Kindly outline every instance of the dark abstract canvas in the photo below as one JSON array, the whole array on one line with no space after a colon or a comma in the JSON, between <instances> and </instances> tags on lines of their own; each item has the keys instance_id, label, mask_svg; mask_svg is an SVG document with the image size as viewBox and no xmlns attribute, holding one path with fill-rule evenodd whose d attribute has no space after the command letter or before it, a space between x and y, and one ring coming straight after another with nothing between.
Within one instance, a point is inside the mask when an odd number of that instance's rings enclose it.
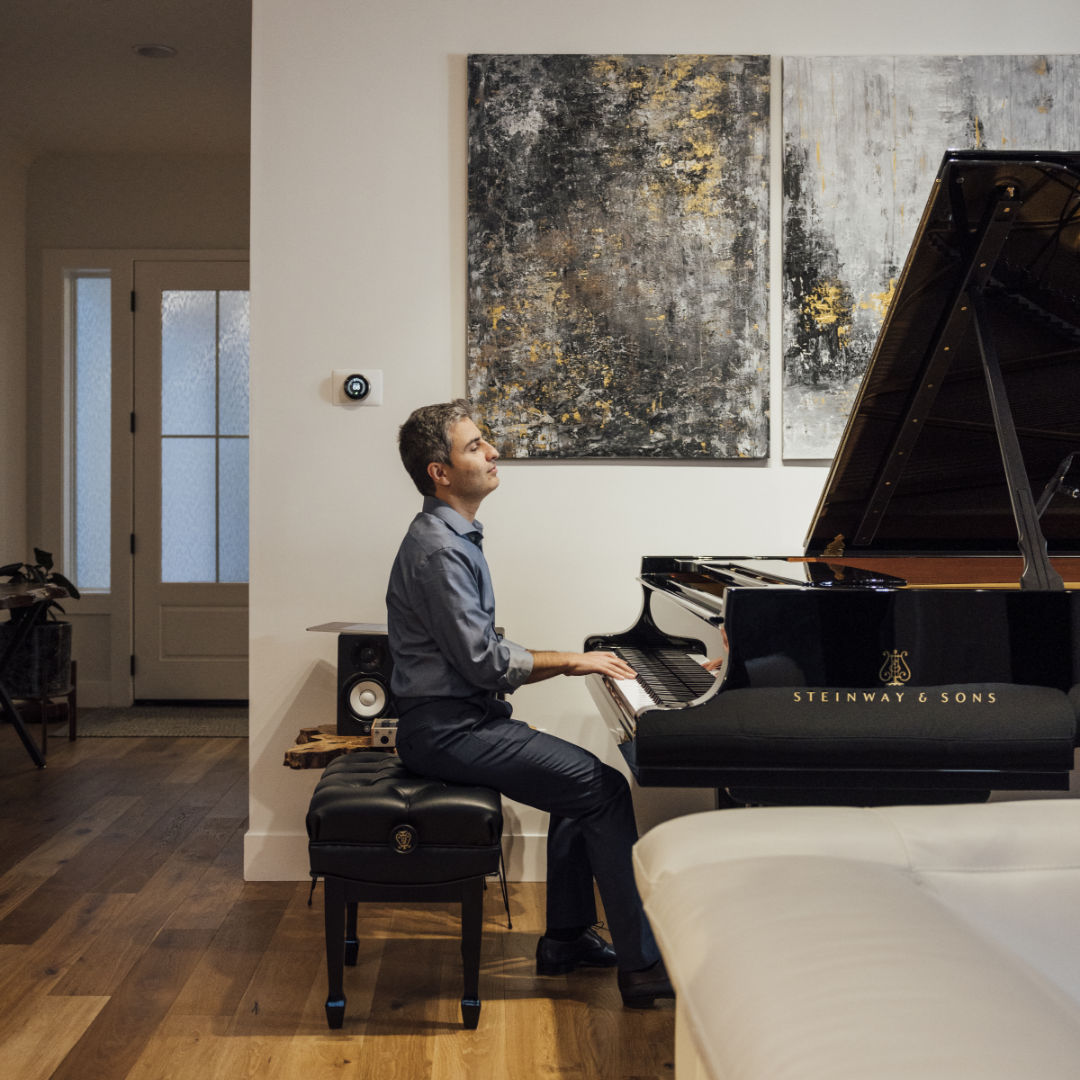
<instances>
[{"instance_id":1,"label":"dark abstract canvas","mask_svg":"<svg viewBox=\"0 0 1080 1080\"><path fill-rule=\"evenodd\" d=\"M1074 150L1080 147L1080 56L996 56L786 57L783 70L784 130L784 457L827 458L835 453L943 155L947 148Z\"/></svg>"},{"instance_id":2,"label":"dark abstract canvas","mask_svg":"<svg viewBox=\"0 0 1080 1080\"><path fill-rule=\"evenodd\" d=\"M768 164L769 60L764 56L484 55L469 57L469 314L469 391L485 431L503 454L512 457L630 457L709 458L760 457L768 454Z\"/></svg>"}]
</instances>

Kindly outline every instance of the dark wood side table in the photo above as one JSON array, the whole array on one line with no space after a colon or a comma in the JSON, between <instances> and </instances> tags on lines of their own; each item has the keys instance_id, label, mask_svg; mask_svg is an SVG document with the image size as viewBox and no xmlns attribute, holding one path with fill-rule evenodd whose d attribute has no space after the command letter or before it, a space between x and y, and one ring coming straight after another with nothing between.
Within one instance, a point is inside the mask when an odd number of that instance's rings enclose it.
<instances>
[{"instance_id":1,"label":"dark wood side table","mask_svg":"<svg viewBox=\"0 0 1080 1080\"><path fill-rule=\"evenodd\" d=\"M69 594L67 590L57 585L26 583L0 583L0 610L29 607L33 609L26 618L22 620L18 631L9 643L0 660L0 705L4 714L14 726L31 759L38 768L44 768L46 763L43 754L30 735L9 694L4 679L16 654L35 626L39 625L45 614L49 600L66 598Z\"/></svg>"}]
</instances>

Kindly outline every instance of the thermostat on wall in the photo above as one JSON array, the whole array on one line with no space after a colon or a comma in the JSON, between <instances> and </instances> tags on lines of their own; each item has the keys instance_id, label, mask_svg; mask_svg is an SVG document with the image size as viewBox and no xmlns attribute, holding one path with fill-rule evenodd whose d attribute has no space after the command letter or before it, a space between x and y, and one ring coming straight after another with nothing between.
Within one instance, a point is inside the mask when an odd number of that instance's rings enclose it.
<instances>
[{"instance_id":1,"label":"thermostat on wall","mask_svg":"<svg viewBox=\"0 0 1080 1080\"><path fill-rule=\"evenodd\" d=\"M354 369L335 369L332 374L333 403L337 405L352 406L380 406L382 402L382 370Z\"/></svg>"}]
</instances>

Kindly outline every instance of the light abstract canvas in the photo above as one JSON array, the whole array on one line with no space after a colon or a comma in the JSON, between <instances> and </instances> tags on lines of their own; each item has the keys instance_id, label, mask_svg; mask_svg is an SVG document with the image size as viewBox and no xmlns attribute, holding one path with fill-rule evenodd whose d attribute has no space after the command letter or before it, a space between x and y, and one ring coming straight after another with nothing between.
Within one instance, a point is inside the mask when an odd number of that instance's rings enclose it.
<instances>
[{"instance_id":1,"label":"light abstract canvas","mask_svg":"<svg viewBox=\"0 0 1080 1080\"><path fill-rule=\"evenodd\" d=\"M736 458L768 454L768 173L769 59L763 56L601 55L480 55L469 57L468 373L470 398L479 407L481 425L502 454L511 457Z\"/></svg>"},{"instance_id":2,"label":"light abstract canvas","mask_svg":"<svg viewBox=\"0 0 1080 1080\"><path fill-rule=\"evenodd\" d=\"M783 65L784 139L784 358L783 451L785 458L822 458L834 455L944 152L949 148L1080 150L1080 56L1010 56L786 57Z\"/></svg>"}]
</instances>

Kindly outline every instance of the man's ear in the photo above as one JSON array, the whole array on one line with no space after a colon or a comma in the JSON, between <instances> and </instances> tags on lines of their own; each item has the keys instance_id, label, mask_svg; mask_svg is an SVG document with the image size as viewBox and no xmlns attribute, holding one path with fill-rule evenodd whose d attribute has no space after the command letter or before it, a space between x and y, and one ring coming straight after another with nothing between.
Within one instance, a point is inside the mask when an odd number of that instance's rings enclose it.
<instances>
[{"instance_id":1,"label":"man's ear","mask_svg":"<svg viewBox=\"0 0 1080 1080\"><path fill-rule=\"evenodd\" d=\"M450 482L447 472L447 467L444 463L432 462L427 467L427 473L434 483L438 486L448 486Z\"/></svg>"}]
</instances>

